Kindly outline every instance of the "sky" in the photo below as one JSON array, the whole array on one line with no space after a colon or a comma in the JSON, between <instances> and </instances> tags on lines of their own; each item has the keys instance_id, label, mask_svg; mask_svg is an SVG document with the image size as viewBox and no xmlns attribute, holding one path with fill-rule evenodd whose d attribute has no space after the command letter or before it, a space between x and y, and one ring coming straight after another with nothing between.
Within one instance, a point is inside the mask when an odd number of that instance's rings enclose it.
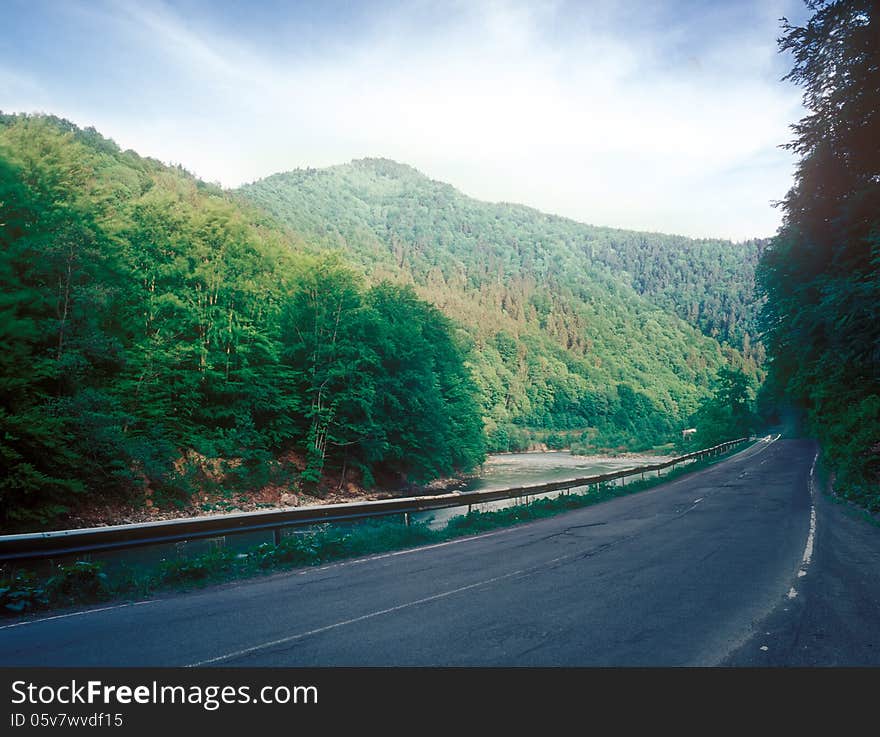
<instances>
[{"instance_id":1,"label":"sky","mask_svg":"<svg viewBox=\"0 0 880 737\"><path fill-rule=\"evenodd\" d=\"M332 166L365 157L387 157L407 164L480 200L516 202L591 224L735 240L774 235L782 214L772 203L783 198L792 183L795 157L781 146L793 137L789 126L804 115L799 88L783 79L792 60L776 51L782 16L802 24L810 14L801 0L547 0L432 0L344 2L340 0L0 0L5 29L0 36L0 111L50 113L96 129L126 149L183 167L205 180L231 188L291 168Z\"/></svg>"}]
</instances>

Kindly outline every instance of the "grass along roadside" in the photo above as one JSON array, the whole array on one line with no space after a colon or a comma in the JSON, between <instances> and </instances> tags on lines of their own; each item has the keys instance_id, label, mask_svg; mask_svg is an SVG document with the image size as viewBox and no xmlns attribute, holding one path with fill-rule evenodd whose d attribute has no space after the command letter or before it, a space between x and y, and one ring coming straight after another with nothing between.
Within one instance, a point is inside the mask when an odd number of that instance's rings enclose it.
<instances>
[{"instance_id":1,"label":"grass along roadside","mask_svg":"<svg viewBox=\"0 0 880 737\"><path fill-rule=\"evenodd\" d=\"M433 529L426 523L406 523L399 517L362 521L348 528L330 524L286 536L278 544L264 543L242 554L220 548L198 556L167 559L150 568L122 568L109 574L100 563L83 560L57 566L48 574L41 575L25 568L4 572L0 578L0 614L9 617L25 617L30 614L64 609L99 603L142 599L153 594L176 592L276 572L446 541L512 525L549 517L648 489L715 464L743 449L738 448L725 454L676 468L662 476L652 475L623 484L607 483L594 486L583 492L536 498L526 503L488 511L475 510L452 518L443 529Z\"/></svg>"}]
</instances>

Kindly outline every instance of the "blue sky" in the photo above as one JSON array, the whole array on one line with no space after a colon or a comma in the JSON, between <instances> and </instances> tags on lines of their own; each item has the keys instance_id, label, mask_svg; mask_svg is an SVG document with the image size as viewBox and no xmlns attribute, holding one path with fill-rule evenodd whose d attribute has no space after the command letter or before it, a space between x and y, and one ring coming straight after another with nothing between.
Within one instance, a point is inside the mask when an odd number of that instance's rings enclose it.
<instances>
[{"instance_id":1,"label":"blue sky","mask_svg":"<svg viewBox=\"0 0 880 737\"><path fill-rule=\"evenodd\" d=\"M183 166L205 179L230 187L290 168L334 165L365 156L384 156L404 162L481 200L518 202L593 224L737 239L774 234L781 214L770 203L783 197L791 183L794 157L778 147L792 137L788 126L803 115L798 88L781 80L791 61L776 50L780 16L802 23L809 14L801 0L518 2L514 0L399 2L176 0L3 0L4 33L0 36L0 109L9 112L49 112L97 129L127 149Z\"/></svg>"}]
</instances>

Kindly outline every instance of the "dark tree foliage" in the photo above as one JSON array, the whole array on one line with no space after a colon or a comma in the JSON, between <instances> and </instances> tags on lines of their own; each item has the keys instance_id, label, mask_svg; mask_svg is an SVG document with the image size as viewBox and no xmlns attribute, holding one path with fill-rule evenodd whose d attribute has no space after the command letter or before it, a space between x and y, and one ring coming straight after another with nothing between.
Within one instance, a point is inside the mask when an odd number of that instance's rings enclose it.
<instances>
[{"instance_id":1,"label":"dark tree foliage","mask_svg":"<svg viewBox=\"0 0 880 737\"><path fill-rule=\"evenodd\" d=\"M27 518L31 504L40 508L40 520L63 509L70 498L85 491L91 481L98 489L112 489L118 483L120 438L115 417L121 411L106 387L121 371L125 361L121 344L119 273L113 258L113 246L89 209L83 190L88 187L87 174L74 154L53 139L40 144L38 154L49 166L20 166L0 159L0 348L0 456L3 466L0 496L4 521Z\"/></svg>"},{"instance_id":2,"label":"dark tree foliage","mask_svg":"<svg viewBox=\"0 0 880 737\"><path fill-rule=\"evenodd\" d=\"M411 288L381 283L365 291L358 278L335 257L313 259L298 278L281 316L282 361L288 366L290 385L299 401L297 435L306 439L307 463L302 480L317 485L327 464L358 470L369 486L378 477L388 478L389 474L413 482L422 482L481 464L485 450L475 385L461 358L467 350L454 340L451 323L438 310L419 299Z\"/></svg>"},{"instance_id":3,"label":"dark tree foliage","mask_svg":"<svg viewBox=\"0 0 880 737\"><path fill-rule=\"evenodd\" d=\"M451 322L434 307L419 299L412 288L383 282L369 290L366 299L370 314L370 330L375 339L377 364L372 371L375 401L372 413L372 427L368 428L372 447L382 448L392 467L411 480L425 481L442 475L452 468L471 468L484 459L483 429L473 379L460 360L463 348L455 338ZM360 461L370 462L369 454Z\"/></svg>"},{"instance_id":4,"label":"dark tree foliage","mask_svg":"<svg viewBox=\"0 0 880 737\"><path fill-rule=\"evenodd\" d=\"M740 371L723 368L718 373L712 395L704 401L691 419L691 423L696 433L680 440L679 445L684 450L692 450L713 446L729 440L748 436L756 430L759 423L754 411L755 399L755 387L749 377Z\"/></svg>"},{"instance_id":5,"label":"dark tree foliage","mask_svg":"<svg viewBox=\"0 0 880 737\"><path fill-rule=\"evenodd\" d=\"M245 492L277 479L278 458L293 451L306 459L306 469L292 480L320 493L329 471L358 468L365 478L422 481L472 468L484 459L484 442L475 386L466 365L468 347L454 335L453 324L409 290L380 285L367 289L353 271L332 256L307 257L264 215L186 173L123 151L95 132L46 116L1 116L0 127L0 515L2 531L62 525L81 502L120 499L186 504L194 492L216 482Z\"/></svg>"},{"instance_id":6,"label":"dark tree foliage","mask_svg":"<svg viewBox=\"0 0 880 737\"><path fill-rule=\"evenodd\" d=\"M767 300L763 315L768 349L772 359L773 385L806 413L811 430L817 434L838 477L838 490L875 508L880 507L880 238L880 4L871 0L839 0L807 3L814 14L802 28L784 21L780 49L793 53L793 67L787 78L803 87L808 114L792 128L795 135L787 147L800 155L794 185L782 202L784 223L760 264L759 279Z\"/></svg>"}]
</instances>

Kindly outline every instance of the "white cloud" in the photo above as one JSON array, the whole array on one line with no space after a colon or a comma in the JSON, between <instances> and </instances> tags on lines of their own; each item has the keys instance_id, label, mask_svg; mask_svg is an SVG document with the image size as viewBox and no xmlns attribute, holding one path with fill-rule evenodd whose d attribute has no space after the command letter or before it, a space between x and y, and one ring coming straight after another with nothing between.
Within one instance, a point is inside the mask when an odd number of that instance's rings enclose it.
<instances>
[{"instance_id":1,"label":"white cloud","mask_svg":"<svg viewBox=\"0 0 880 737\"><path fill-rule=\"evenodd\" d=\"M714 39L693 38L693 54L677 60L667 55L676 29L657 29L657 40L643 28L638 32L616 26L613 5L600 4L576 16L562 3L483 2L452 5L438 29L424 27L417 5L373 17L360 35L323 44L304 43L305 54L271 52L230 27L220 36L165 4L106 5L95 18L143 52L142 74L164 81L168 92L155 84L142 92L141 106L95 111L80 103L67 105L79 123L96 127L142 154L180 163L204 178L231 186L295 166L323 166L362 156L386 156L404 161L481 199L516 201L596 224L738 238L772 234L779 216L768 203L783 196L790 183L791 161L777 146L789 138L788 125L800 115L797 91L777 81L775 39L778 29L765 8L754 15L764 27L728 30Z\"/></svg>"}]
</instances>

